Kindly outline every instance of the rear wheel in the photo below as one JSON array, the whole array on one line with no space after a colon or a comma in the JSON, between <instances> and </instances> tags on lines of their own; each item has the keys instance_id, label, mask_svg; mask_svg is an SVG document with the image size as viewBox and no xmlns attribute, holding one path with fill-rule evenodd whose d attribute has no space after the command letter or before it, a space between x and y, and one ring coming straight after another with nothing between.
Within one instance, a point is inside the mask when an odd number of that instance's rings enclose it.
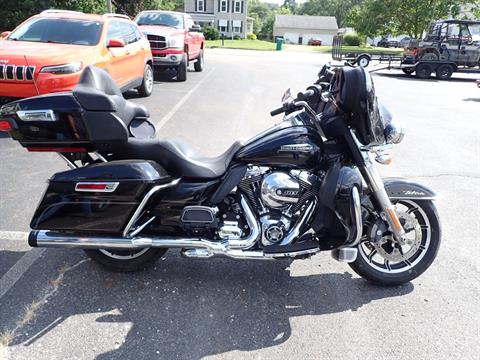
<instances>
[{"instance_id":1,"label":"rear wheel","mask_svg":"<svg viewBox=\"0 0 480 360\"><path fill-rule=\"evenodd\" d=\"M413 67L411 68L402 68L402 70L405 74L410 75L414 73L415 72L415 68Z\"/></svg>"},{"instance_id":2,"label":"rear wheel","mask_svg":"<svg viewBox=\"0 0 480 360\"><path fill-rule=\"evenodd\" d=\"M137 89L139 93L139 95L143 97L147 97L151 95L153 91L154 81L154 74L152 66L150 64L146 64L145 66L143 79L142 83Z\"/></svg>"},{"instance_id":3,"label":"rear wheel","mask_svg":"<svg viewBox=\"0 0 480 360\"><path fill-rule=\"evenodd\" d=\"M201 49L198 57L197 58L195 63L194 64L194 68L196 72L200 72L203 71L204 67L204 58L203 49Z\"/></svg>"},{"instance_id":4,"label":"rear wheel","mask_svg":"<svg viewBox=\"0 0 480 360\"><path fill-rule=\"evenodd\" d=\"M153 264L162 256L166 253L167 249L161 248L143 248L145 249L122 250L103 249L97 250L85 250L86 254L91 258L109 270L120 272L132 272L146 269Z\"/></svg>"},{"instance_id":5,"label":"rear wheel","mask_svg":"<svg viewBox=\"0 0 480 360\"><path fill-rule=\"evenodd\" d=\"M406 243L402 246L394 241L390 232L386 232L376 242L364 241L358 245L358 257L353 263L349 264L356 273L374 283L390 286L403 284L416 278L429 268L437 255L441 239L441 230L437 211L432 201L420 200L400 200L395 203L397 213L406 233Z\"/></svg>"},{"instance_id":6,"label":"rear wheel","mask_svg":"<svg viewBox=\"0 0 480 360\"><path fill-rule=\"evenodd\" d=\"M446 80L450 79L453 73L454 69L452 65L448 64L444 64L444 65L439 66L437 70L436 71L436 75L437 79L442 80Z\"/></svg>"},{"instance_id":7,"label":"rear wheel","mask_svg":"<svg viewBox=\"0 0 480 360\"><path fill-rule=\"evenodd\" d=\"M177 68L177 81L182 82L186 81L187 80L188 60L188 53L184 53L180 64Z\"/></svg>"},{"instance_id":8,"label":"rear wheel","mask_svg":"<svg viewBox=\"0 0 480 360\"><path fill-rule=\"evenodd\" d=\"M433 70L432 66L430 64L426 63L422 63L418 65L417 64L415 71L417 79L418 78L422 79L426 79L430 77Z\"/></svg>"}]
</instances>

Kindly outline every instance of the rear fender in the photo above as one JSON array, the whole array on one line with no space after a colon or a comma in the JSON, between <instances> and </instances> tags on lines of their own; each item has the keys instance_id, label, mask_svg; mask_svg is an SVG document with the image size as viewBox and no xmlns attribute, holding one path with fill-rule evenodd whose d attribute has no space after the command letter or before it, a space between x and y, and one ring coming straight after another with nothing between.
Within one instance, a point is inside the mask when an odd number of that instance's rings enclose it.
<instances>
[{"instance_id":1,"label":"rear fender","mask_svg":"<svg viewBox=\"0 0 480 360\"><path fill-rule=\"evenodd\" d=\"M423 185L413 181L403 178L384 178L383 180L386 192L391 200L408 199L435 200L437 196L435 192Z\"/></svg>"}]
</instances>

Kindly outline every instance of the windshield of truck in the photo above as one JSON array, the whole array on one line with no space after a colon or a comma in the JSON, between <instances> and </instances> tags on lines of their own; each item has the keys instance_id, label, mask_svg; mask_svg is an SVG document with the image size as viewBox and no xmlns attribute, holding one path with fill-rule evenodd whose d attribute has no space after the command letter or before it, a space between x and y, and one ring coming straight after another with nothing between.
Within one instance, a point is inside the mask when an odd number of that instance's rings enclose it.
<instances>
[{"instance_id":1,"label":"windshield of truck","mask_svg":"<svg viewBox=\"0 0 480 360\"><path fill-rule=\"evenodd\" d=\"M136 20L138 25L155 25L166 26L175 28L179 29L183 29L184 25L183 24L183 16L179 14L151 12L141 13Z\"/></svg>"},{"instance_id":2,"label":"windshield of truck","mask_svg":"<svg viewBox=\"0 0 480 360\"><path fill-rule=\"evenodd\" d=\"M95 21L76 19L46 18L35 18L28 21L15 30L8 38L7 40L51 43L68 44L92 46L98 44L101 35L102 27L102 23Z\"/></svg>"}]
</instances>

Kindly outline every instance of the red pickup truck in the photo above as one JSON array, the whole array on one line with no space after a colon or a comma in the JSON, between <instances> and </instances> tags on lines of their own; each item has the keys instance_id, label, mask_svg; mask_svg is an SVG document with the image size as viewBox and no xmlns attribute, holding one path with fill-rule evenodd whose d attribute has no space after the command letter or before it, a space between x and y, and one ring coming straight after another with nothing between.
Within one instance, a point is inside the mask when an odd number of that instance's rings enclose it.
<instances>
[{"instance_id":1,"label":"red pickup truck","mask_svg":"<svg viewBox=\"0 0 480 360\"><path fill-rule=\"evenodd\" d=\"M189 62L194 62L195 71L199 72L203 70L204 64L204 47L205 39L202 33L199 25L195 25L190 15L185 13L166 11L159 11L154 10L140 12L135 19L135 21L149 41L153 57L154 68L173 68L177 70L177 81L186 81Z\"/></svg>"}]
</instances>

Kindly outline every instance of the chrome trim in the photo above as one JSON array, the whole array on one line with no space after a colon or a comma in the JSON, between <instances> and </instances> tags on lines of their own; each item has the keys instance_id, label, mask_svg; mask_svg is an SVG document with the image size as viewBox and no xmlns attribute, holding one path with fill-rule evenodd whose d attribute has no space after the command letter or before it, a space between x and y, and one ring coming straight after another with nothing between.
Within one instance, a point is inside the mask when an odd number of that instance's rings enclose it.
<instances>
[{"instance_id":1,"label":"chrome trim","mask_svg":"<svg viewBox=\"0 0 480 360\"><path fill-rule=\"evenodd\" d=\"M287 245L291 243L292 241L300 235L300 228L304 225L305 221L309 220L315 207L316 203L316 201L312 201L308 206L307 208L301 217L290 231L285 237L279 244L280 245Z\"/></svg>"},{"instance_id":2,"label":"chrome trim","mask_svg":"<svg viewBox=\"0 0 480 360\"><path fill-rule=\"evenodd\" d=\"M98 159L105 163L108 162L101 154L97 152L93 152L97 157Z\"/></svg>"},{"instance_id":3,"label":"chrome trim","mask_svg":"<svg viewBox=\"0 0 480 360\"><path fill-rule=\"evenodd\" d=\"M343 248L332 250L331 255L335 260L342 262L351 263L355 261L357 257L358 253L358 249L357 247L351 248L353 247L345 247L347 248Z\"/></svg>"},{"instance_id":4,"label":"chrome trim","mask_svg":"<svg viewBox=\"0 0 480 360\"><path fill-rule=\"evenodd\" d=\"M117 188L119 184L119 182L100 181L98 182L80 182L76 183L75 187L75 191L78 192L93 192L110 193L114 192ZM92 189L85 189L77 188L81 185L106 185L106 187L104 190Z\"/></svg>"},{"instance_id":5,"label":"chrome trim","mask_svg":"<svg viewBox=\"0 0 480 360\"><path fill-rule=\"evenodd\" d=\"M57 153L67 164L70 169L74 169L79 168L74 164L76 163L72 162L68 159L61 153Z\"/></svg>"},{"instance_id":6,"label":"chrome trim","mask_svg":"<svg viewBox=\"0 0 480 360\"><path fill-rule=\"evenodd\" d=\"M56 117L54 111L50 109L42 109L40 110L20 110L16 112L18 117L23 121L56 121Z\"/></svg>"},{"instance_id":7,"label":"chrome trim","mask_svg":"<svg viewBox=\"0 0 480 360\"><path fill-rule=\"evenodd\" d=\"M156 218L155 216L152 216L149 220L145 221L146 222L136 228L135 230L131 232L130 236L133 237L140 233L140 232Z\"/></svg>"},{"instance_id":8,"label":"chrome trim","mask_svg":"<svg viewBox=\"0 0 480 360\"><path fill-rule=\"evenodd\" d=\"M128 238L133 235L129 235L129 231L140 216L144 208L149 200L157 191L170 187L177 185L180 179L175 179L169 183L155 186L146 194L137 208L124 230L122 236Z\"/></svg>"},{"instance_id":9,"label":"chrome trim","mask_svg":"<svg viewBox=\"0 0 480 360\"><path fill-rule=\"evenodd\" d=\"M362 213L360 196L357 187L353 187L352 192L352 196L354 204L355 210L355 220L356 232L356 236L352 244L352 246L357 245L360 241L363 231Z\"/></svg>"}]
</instances>

